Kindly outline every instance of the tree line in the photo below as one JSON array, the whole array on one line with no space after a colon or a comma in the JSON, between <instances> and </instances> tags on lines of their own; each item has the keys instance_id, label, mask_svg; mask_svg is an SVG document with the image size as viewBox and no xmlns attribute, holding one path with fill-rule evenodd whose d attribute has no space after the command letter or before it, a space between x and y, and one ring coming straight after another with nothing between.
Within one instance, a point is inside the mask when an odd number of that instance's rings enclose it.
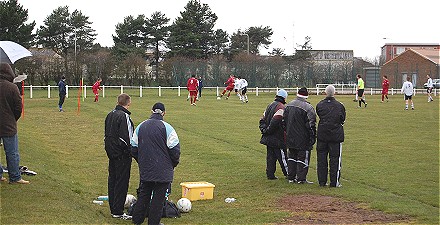
<instances>
[{"instance_id":1,"label":"tree line","mask_svg":"<svg viewBox=\"0 0 440 225\"><path fill-rule=\"evenodd\" d=\"M193 74L203 79L206 86L221 86L230 74L245 77L251 87L302 86L312 86L317 83L344 82L353 81L356 73L362 70L354 61L349 65L335 64L325 65L313 63L306 51L312 49L310 37L305 37L304 44L297 44L298 49L303 50L300 54L286 56L283 49L274 48L268 56L259 55L260 47L268 48L271 43L272 29L268 26L255 26L229 34L223 29L213 29L218 18L208 5L196 0L189 0L184 9L170 25L170 19L159 10L149 15L129 15L116 25L114 38L114 47L103 47L95 43L96 31L91 28L92 22L79 10L70 10L68 6L61 6L55 9L45 18L44 23L33 32L36 22L28 22L28 9L24 9L16 0L0 1L0 40L11 40L31 49L34 56L20 60L14 65L18 72L29 75L27 82L34 85L44 85L56 83L62 75L66 76L68 84L77 85L82 77L88 85L100 77L105 85L184 86L188 78Z\"/></svg>"}]
</instances>

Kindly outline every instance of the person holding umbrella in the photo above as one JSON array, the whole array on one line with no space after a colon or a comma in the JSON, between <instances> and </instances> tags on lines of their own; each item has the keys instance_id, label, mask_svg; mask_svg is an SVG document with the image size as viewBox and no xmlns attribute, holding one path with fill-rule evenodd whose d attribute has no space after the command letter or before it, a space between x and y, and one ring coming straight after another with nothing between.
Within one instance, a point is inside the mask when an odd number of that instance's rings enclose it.
<instances>
[{"instance_id":1,"label":"person holding umbrella","mask_svg":"<svg viewBox=\"0 0 440 225\"><path fill-rule=\"evenodd\" d=\"M21 97L18 89L16 85L12 83L15 76L10 65L6 63L0 63L0 119L0 138L3 142L6 157L10 184L29 184L30 182L22 179L20 170L19 169L20 157L18 147L17 122L21 115L22 109ZM0 181L7 181L3 176L3 170L0 165Z\"/></svg>"}]
</instances>

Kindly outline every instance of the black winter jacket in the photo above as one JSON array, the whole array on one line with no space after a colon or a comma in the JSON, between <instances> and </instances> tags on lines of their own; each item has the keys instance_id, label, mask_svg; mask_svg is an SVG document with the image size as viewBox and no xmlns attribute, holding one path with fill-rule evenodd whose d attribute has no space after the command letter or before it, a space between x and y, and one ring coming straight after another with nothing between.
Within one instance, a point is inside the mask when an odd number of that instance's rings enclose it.
<instances>
[{"instance_id":1,"label":"black winter jacket","mask_svg":"<svg viewBox=\"0 0 440 225\"><path fill-rule=\"evenodd\" d=\"M285 138L285 133L282 122L283 119L285 99L276 95L276 99L270 104L267 107L262 118L260 119L259 124L259 128L262 134L260 142L262 144L274 148L281 148L286 149Z\"/></svg>"},{"instance_id":2,"label":"black winter jacket","mask_svg":"<svg viewBox=\"0 0 440 225\"><path fill-rule=\"evenodd\" d=\"M286 105L286 108L284 114L284 121L286 132L286 142L287 148L295 149L303 151L307 151L312 149L314 144L316 141L316 114L314 109L311 104L303 98L299 97L297 99L292 101Z\"/></svg>"},{"instance_id":3,"label":"black winter jacket","mask_svg":"<svg viewBox=\"0 0 440 225\"><path fill-rule=\"evenodd\" d=\"M122 106L118 105L107 116L105 120L105 148L107 155L109 159L120 159L126 157L131 157L131 149L130 140L133 133L134 129L133 123L130 117L130 112Z\"/></svg>"},{"instance_id":4,"label":"black winter jacket","mask_svg":"<svg viewBox=\"0 0 440 225\"><path fill-rule=\"evenodd\" d=\"M334 97L328 97L319 102L316 107L316 110L320 120L319 119L317 138L319 141L328 142L344 142L344 131L343 127L346 117L346 113L344 105L336 100Z\"/></svg>"}]
</instances>

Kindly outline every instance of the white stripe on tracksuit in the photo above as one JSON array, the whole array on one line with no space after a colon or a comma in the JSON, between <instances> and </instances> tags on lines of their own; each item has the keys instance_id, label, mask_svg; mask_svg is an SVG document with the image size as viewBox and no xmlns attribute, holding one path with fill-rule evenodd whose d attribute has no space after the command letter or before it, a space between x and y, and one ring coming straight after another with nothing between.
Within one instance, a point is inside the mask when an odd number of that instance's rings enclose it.
<instances>
[{"instance_id":1,"label":"white stripe on tracksuit","mask_svg":"<svg viewBox=\"0 0 440 225\"><path fill-rule=\"evenodd\" d=\"M339 186L340 184L339 180L340 176L341 165L342 155L342 141L340 144L339 151L340 151L339 153L338 168L336 179L336 186Z\"/></svg>"},{"instance_id":2,"label":"white stripe on tracksuit","mask_svg":"<svg viewBox=\"0 0 440 225\"><path fill-rule=\"evenodd\" d=\"M284 153L283 149L280 149L280 151L282 158L283 165L287 173L288 169L288 165L287 164L285 152Z\"/></svg>"},{"instance_id":3,"label":"white stripe on tracksuit","mask_svg":"<svg viewBox=\"0 0 440 225\"><path fill-rule=\"evenodd\" d=\"M309 162L309 151L304 151L306 152L305 161L305 162L298 160L292 159L294 158L290 158L287 160L293 161L297 163L301 163L304 164L304 168L308 168L306 167L310 166L306 163Z\"/></svg>"}]
</instances>

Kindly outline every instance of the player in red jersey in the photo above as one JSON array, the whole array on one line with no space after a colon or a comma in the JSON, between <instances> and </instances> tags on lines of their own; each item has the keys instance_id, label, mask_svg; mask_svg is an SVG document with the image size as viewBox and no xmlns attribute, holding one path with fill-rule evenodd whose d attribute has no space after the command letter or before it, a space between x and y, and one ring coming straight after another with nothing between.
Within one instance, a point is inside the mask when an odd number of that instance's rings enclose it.
<instances>
[{"instance_id":1,"label":"player in red jersey","mask_svg":"<svg viewBox=\"0 0 440 225\"><path fill-rule=\"evenodd\" d=\"M99 94L98 90L102 90L101 86L100 88L100 82L101 84L102 80L103 79L99 78L98 79L94 84L92 87L92 90L95 96L95 98L94 102L97 102L98 100Z\"/></svg>"},{"instance_id":2,"label":"player in red jersey","mask_svg":"<svg viewBox=\"0 0 440 225\"><path fill-rule=\"evenodd\" d=\"M231 74L229 78L224 84L226 84L227 85L225 89L223 91L220 96L220 98L224 96L223 95L227 92L225 91L229 91L227 96L226 99L228 99L230 95L232 90L234 90L234 86L235 78L233 74Z\"/></svg>"},{"instance_id":3,"label":"player in red jersey","mask_svg":"<svg viewBox=\"0 0 440 225\"><path fill-rule=\"evenodd\" d=\"M187 90L189 91L190 97L190 105L196 106L196 102L198 86L198 81L195 77L195 75L192 75L191 78L188 79L187 84Z\"/></svg>"},{"instance_id":4,"label":"player in red jersey","mask_svg":"<svg viewBox=\"0 0 440 225\"><path fill-rule=\"evenodd\" d=\"M383 76L382 89L382 95L381 100L382 98L381 102L382 102L384 101L384 97L386 97L388 103L388 90L390 85L389 80L388 80L386 75Z\"/></svg>"}]
</instances>

